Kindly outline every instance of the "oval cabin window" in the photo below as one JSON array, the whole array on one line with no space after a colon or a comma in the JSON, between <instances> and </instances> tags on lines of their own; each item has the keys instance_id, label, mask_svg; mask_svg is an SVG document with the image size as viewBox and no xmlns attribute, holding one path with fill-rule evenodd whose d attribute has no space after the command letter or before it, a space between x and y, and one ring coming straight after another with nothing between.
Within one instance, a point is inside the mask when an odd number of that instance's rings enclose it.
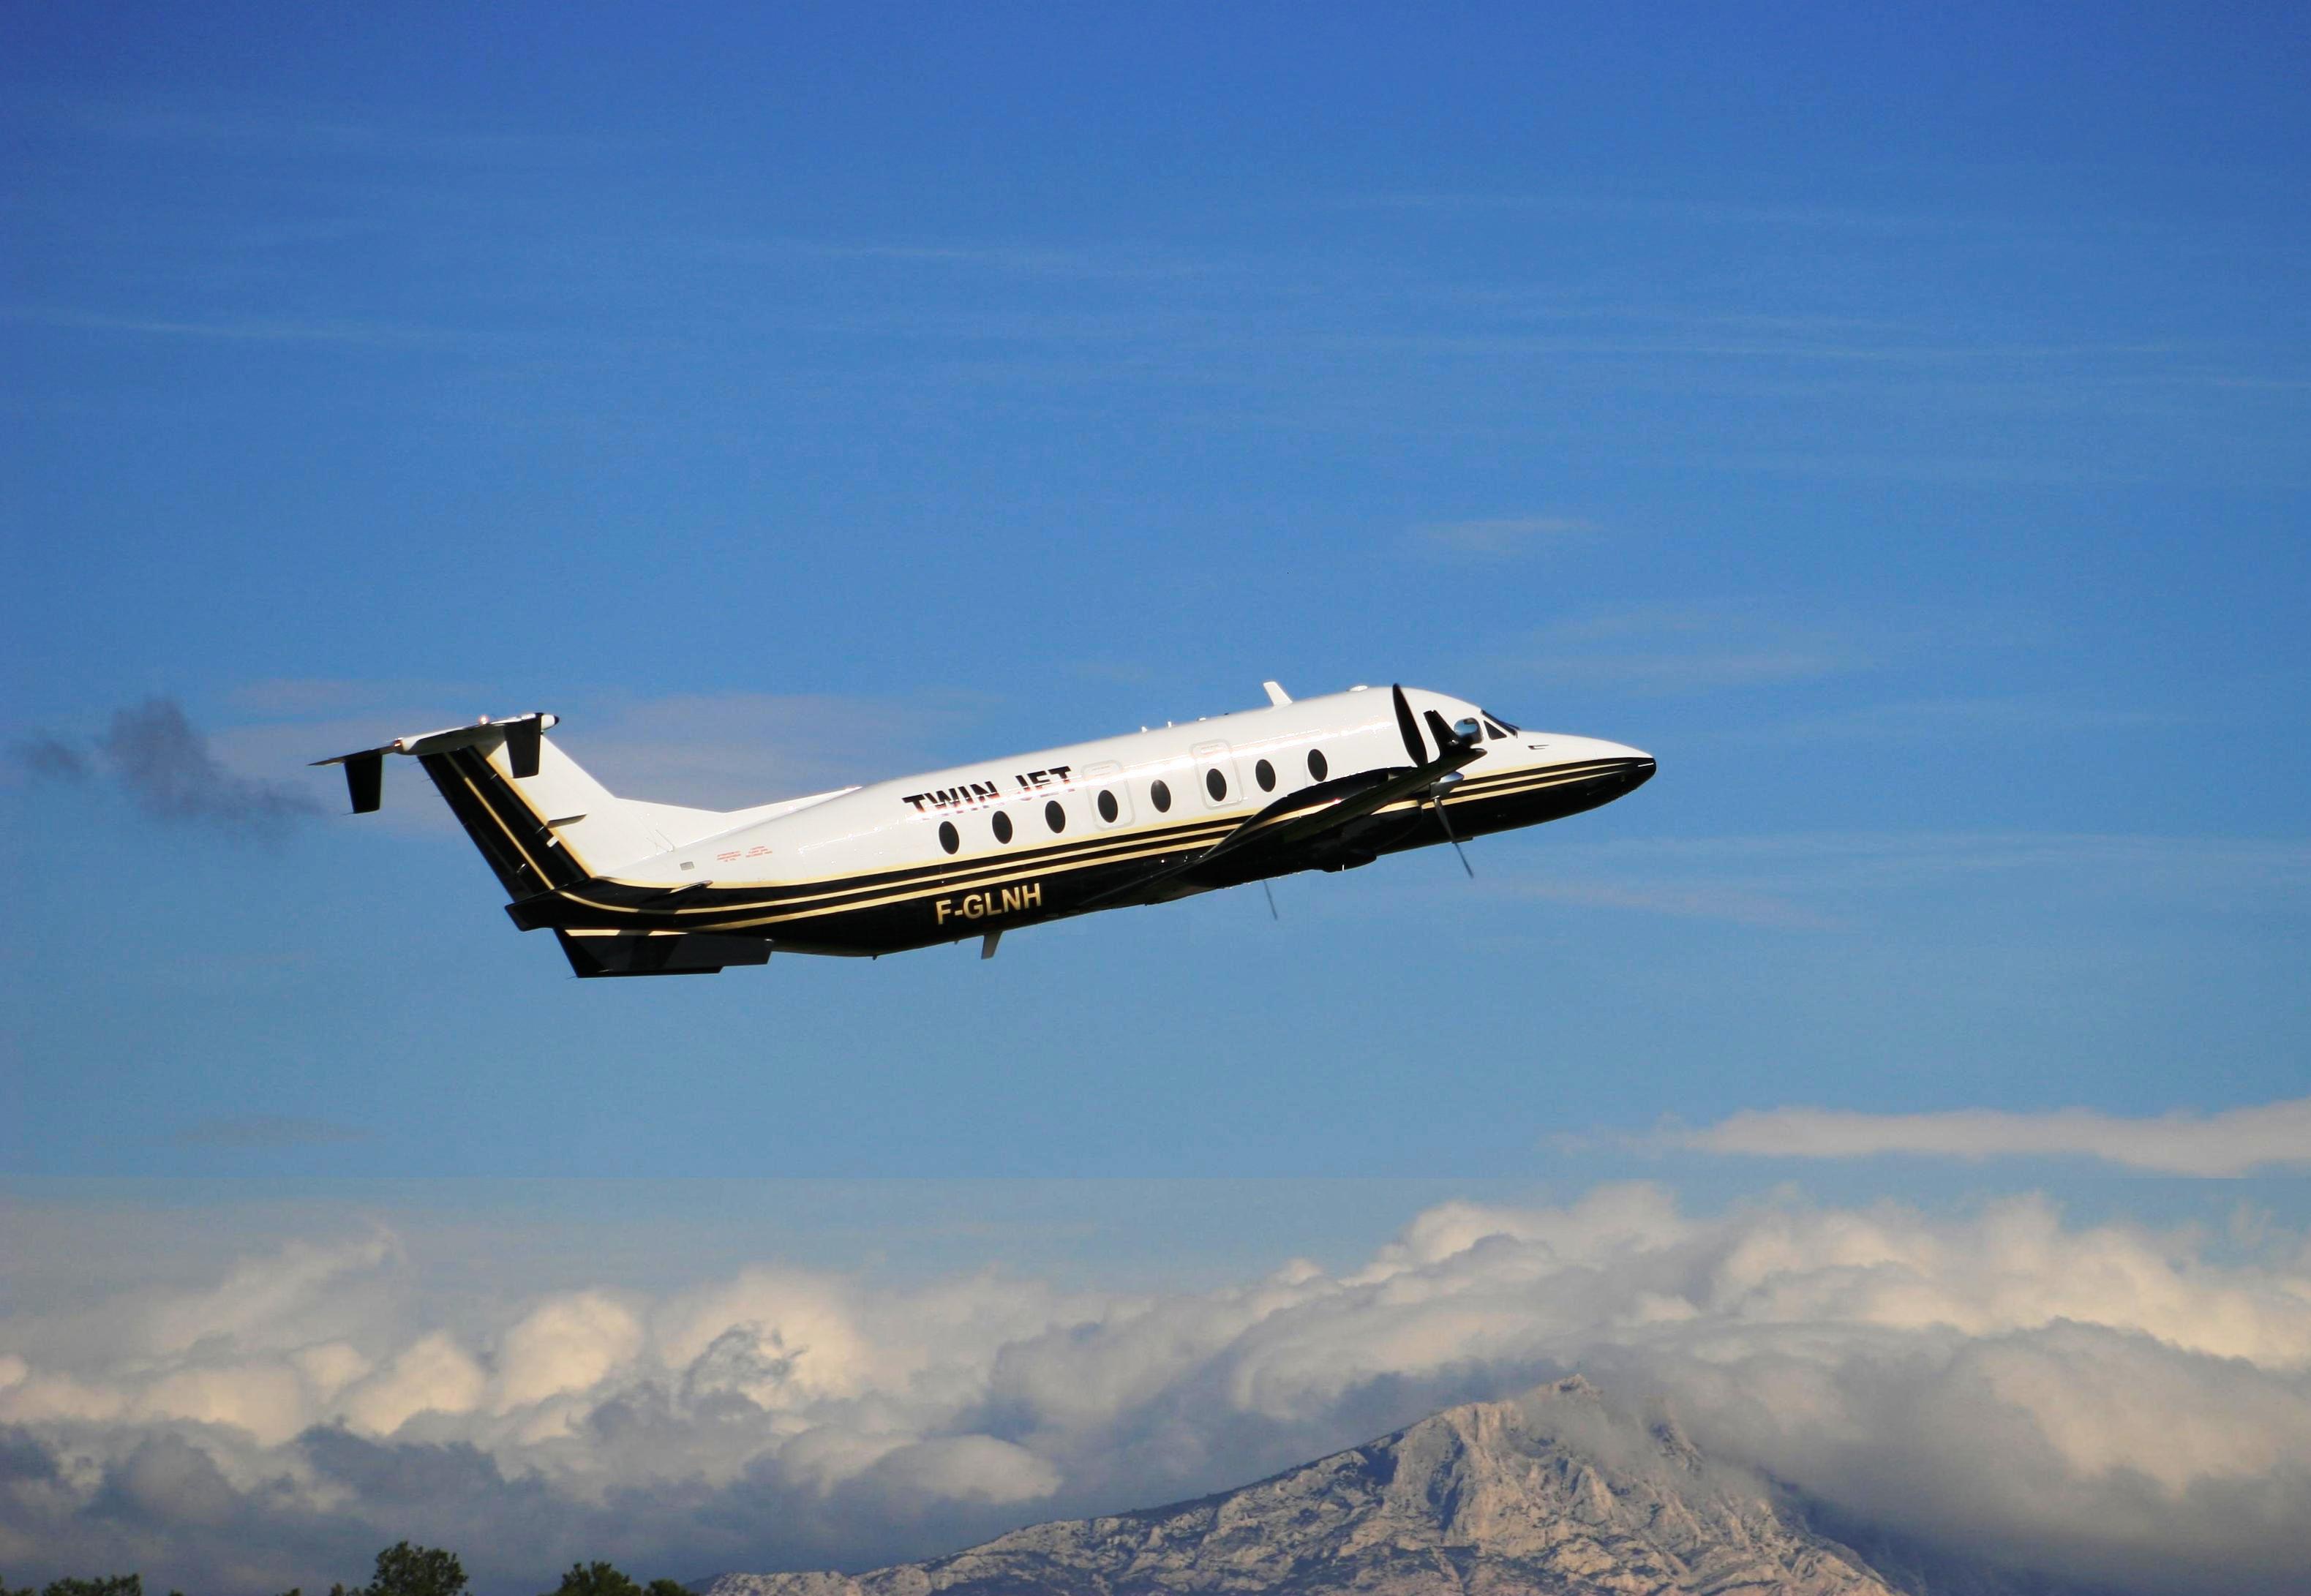
<instances>
[{"instance_id":1,"label":"oval cabin window","mask_svg":"<svg viewBox=\"0 0 2311 1596\"><path fill-rule=\"evenodd\" d=\"M1046 803L1044 813L1048 827L1054 834L1063 832L1066 825L1066 815L1063 807L1058 800L1051 800Z\"/></svg>"},{"instance_id":2,"label":"oval cabin window","mask_svg":"<svg viewBox=\"0 0 2311 1596\"><path fill-rule=\"evenodd\" d=\"M1166 782L1159 779L1152 783L1149 793L1151 803L1159 813L1168 812L1172 800L1172 796Z\"/></svg>"},{"instance_id":3,"label":"oval cabin window","mask_svg":"<svg viewBox=\"0 0 2311 1596\"><path fill-rule=\"evenodd\" d=\"M1013 824L1007 813L999 811L994 815L991 824L994 835L999 843L1007 843L1013 839Z\"/></svg>"},{"instance_id":4,"label":"oval cabin window","mask_svg":"<svg viewBox=\"0 0 2311 1596\"><path fill-rule=\"evenodd\" d=\"M1111 824L1118 819L1120 810L1117 799L1112 791L1103 790L1097 794L1096 806L1101 818Z\"/></svg>"},{"instance_id":5,"label":"oval cabin window","mask_svg":"<svg viewBox=\"0 0 2311 1596\"><path fill-rule=\"evenodd\" d=\"M960 844L959 833L952 822L943 821L939 825L937 833L940 845L946 852L951 855L958 851Z\"/></svg>"},{"instance_id":6,"label":"oval cabin window","mask_svg":"<svg viewBox=\"0 0 2311 1596\"><path fill-rule=\"evenodd\" d=\"M1311 778L1320 782L1326 779L1329 763L1321 749L1311 749L1307 757L1307 764Z\"/></svg>"},{"instance_id":7,"label":"oval cabin window","mask_svg":"<svg viewBox=\"0 0 2311 1596\"><path fill-rule=\"evenodd\" d=\"M1273 766L1266 758L1259 760L1255 767L1255 777L1262 791L1273 791L1276 782L1276 773Z\"/></svg>"},{"instance_id":8,"label":"oval cabin window","mask_svg":"<svg viewBox=\"0 0 2311 1596\"><path fill-rule=\"evenodd\" d=\"M1218 769L1215 768L1207 772L1205 784L1211 798L1215 802L1224 799L1226 796L1227 787L1225 778Z\"/></svg>"}]
</instances>

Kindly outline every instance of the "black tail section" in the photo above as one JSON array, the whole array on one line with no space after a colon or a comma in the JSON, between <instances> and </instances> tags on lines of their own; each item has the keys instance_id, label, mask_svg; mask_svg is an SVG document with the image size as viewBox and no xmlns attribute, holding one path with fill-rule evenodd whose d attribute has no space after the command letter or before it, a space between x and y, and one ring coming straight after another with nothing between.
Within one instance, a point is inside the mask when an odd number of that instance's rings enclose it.
<instances>
[{"instance_id":1,"label":"black tail section","mask_svg":"<svg viewBox=\"0 0 2311 1596\"><path fill-rule=\"evenodd\" d=\"M541 817L478 749L467 747L420 755L420 763L511 897L520 898L580 883L589 878L569 856Z\"/></svg>"}]
</instances>

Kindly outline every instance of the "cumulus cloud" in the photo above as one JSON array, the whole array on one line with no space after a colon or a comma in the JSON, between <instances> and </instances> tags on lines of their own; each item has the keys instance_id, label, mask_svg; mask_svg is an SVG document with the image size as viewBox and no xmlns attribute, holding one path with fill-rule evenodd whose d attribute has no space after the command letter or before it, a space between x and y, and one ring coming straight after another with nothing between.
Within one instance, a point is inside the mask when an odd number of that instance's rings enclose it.
<instances>
[{"instance_id":1,"label":"cumulus cloud","mask_svg":"<svg viewBox=\"0 0 2311 1596\"><path fill-rule=\"evenodd\" d=\"M428 1321L418 1265L388 1234L301 1243L244 1261L211 1288L123 1295L110 1337L68 1336L22 1308L0 1326L0 1552L14 1575L141 1563L149 1581L229 1592L347 1578L378 1546L405 1536L461 1548L486 1595L528 1590L579 1555L687 1579L734 1567L863 1566L942 1551L1025 1522L1153 1504L1244 1482L1469 1399L1499 1397L1577 1368L1635 1408L1665 1408L1713 1455L1769 1473L1851 1523L2148 1592L2279 1592L2311 1557L2311 1243L2265 1228L2236 1257L2205 1236L2069 1223L2043 1199L2016 1198L1960 1217L1776 1203L1697 1217L1655 1186L1606 1186L1564 1208L1434 1207L1352 1269L1303 1261L1205 1291L1098 1292L991 1274L913 1285L766 1264L668 1291L600 1286L505 1302L458 1322Z\"/></svg>"},{"instance_id":2,"label":"cumulus cloud","mask_svg":"<svg viewBox=\"0 0 2311 1596\"><path fill-rule=\"evenodd\" d=\"M2311 1165L2311 1097L2233 1109L2209 1115L2178 1112L2153 1117L2128 1118L2080 1107L2038 1112L1975 1109L1907 1114L1884 1114L1797 1106L1738 1112L1721 1122L1698 1129L1662 1130L1651 1139L1659 1147L1749 1156L1835 1159L1899 1154L1978 1159L2018 1156L2086 1157L2157 1173L2208 1177L2239 1176L2267 1167Z\"/></svg>"}]
</instances>

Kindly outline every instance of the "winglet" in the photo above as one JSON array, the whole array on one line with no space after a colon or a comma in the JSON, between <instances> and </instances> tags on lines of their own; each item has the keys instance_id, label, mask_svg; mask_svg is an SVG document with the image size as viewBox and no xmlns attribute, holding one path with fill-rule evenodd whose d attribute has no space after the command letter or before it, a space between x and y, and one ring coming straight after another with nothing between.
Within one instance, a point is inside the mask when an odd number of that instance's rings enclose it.
<instances>
[{"instance_id":1,"label":"winglet","mask_svg":"<svg viewBox=\"0 0 2311 1596\"><path fill-rule=\"evenodd\" d=\"M1277 681L1268 679L1261 684L1270 703L1274 707L1282 707L1294 702Z\"/></svg>"}]
</instances>

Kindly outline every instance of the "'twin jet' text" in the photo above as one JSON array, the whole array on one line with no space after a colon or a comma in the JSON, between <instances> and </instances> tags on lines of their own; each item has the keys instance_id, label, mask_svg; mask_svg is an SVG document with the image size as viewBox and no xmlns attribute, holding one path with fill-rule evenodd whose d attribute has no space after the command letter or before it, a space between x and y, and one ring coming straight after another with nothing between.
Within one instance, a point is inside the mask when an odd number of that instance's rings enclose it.
<instances>
[{"instance_id":1,"label":"'twin jet' text","mask_svg":"<svg viewBox=\"0 0 2311 1596\"><path fill-rule=\"evenodd\" d=\"M957 808L968 808L999 800L1003 795L998 782L972 781L956 787L903 796L901 800L920 813ZM1069 787L1072 765L1057 765L1047 769L1015 774L1014 781L1023 793L1051 786Z\"/></svg>"}]
</instances>

